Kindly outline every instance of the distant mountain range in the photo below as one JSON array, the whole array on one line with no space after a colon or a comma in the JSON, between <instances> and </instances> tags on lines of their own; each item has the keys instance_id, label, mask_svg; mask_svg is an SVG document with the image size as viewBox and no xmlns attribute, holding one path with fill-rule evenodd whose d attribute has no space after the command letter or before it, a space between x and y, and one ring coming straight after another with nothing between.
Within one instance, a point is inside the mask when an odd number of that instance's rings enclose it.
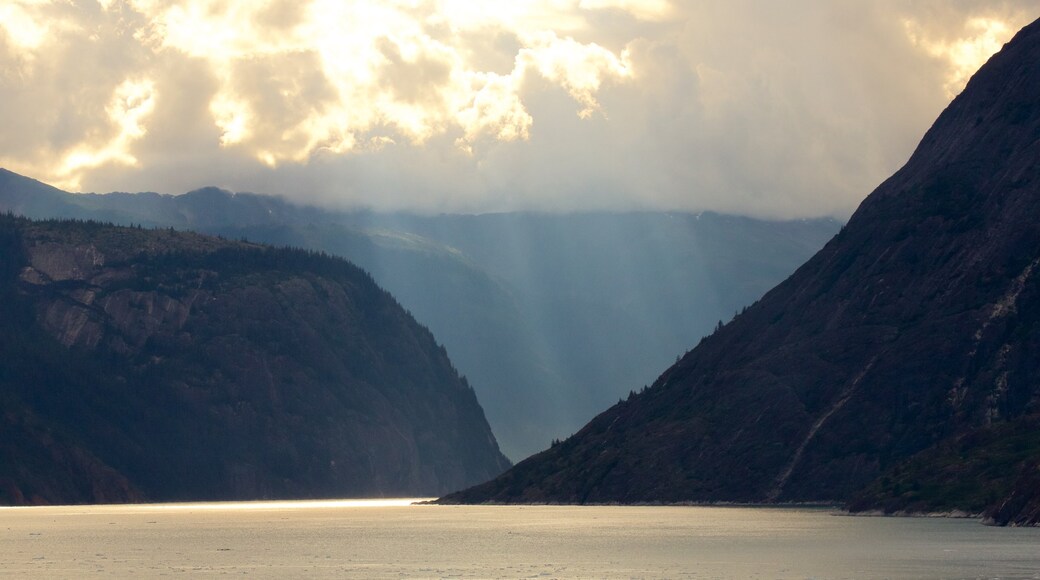
<instances>
[{"instance_id":1,"label":"distant mountain range","mask_svg":"<svg viewBox=\"0 0 1040 580\"><path fill-rule=\"evenodd\" d=\"M0 503L11 504L427 495L482 481L508 468L472 389L457 373L442 347L363 271L343 260L301 250L278 249L170 230L119 227L79 221L35 221L9 216L0 217L0 410Z\"/></svg>"},{"instance_id":2,"label":"distant mountain range","mask_svg":"<svg viewBox=\"0 0 1040 580\"><path fill-rule=\"evenodd\" d=\"M853 511L985 513L995 524L1040 524L1040 138L1040 20L1026 27L979 71L935 123L905 166L878 187L863 203L840 233L793 275L680 359L649 388L599 414L573 437L525 461L493 481L444 498L443 502L847 502Z\"/></svg>"},{"instance_id":3,"label":"distant mountain range","mask_svg":"<svg viewBox=\"0 0 1040 580\"><path fill-rule=\"evenodd\" d=\"M151 193L71 194L0 169L0 209L36 218L81 218L152 227L188 229L240 239L319 250L347 258L369 272L445 345L453 361L474 387L506 454L518 459L547 447L552 439L571 435L593 414L655 379L660 369L791 272L840 228L838 221L826 219L777 222L714 214L650 213L593 213L560 215L525 213L426 216L331 211L295 205L279 198L207 188L176 196Z\"/></svg>"}]
</instances>

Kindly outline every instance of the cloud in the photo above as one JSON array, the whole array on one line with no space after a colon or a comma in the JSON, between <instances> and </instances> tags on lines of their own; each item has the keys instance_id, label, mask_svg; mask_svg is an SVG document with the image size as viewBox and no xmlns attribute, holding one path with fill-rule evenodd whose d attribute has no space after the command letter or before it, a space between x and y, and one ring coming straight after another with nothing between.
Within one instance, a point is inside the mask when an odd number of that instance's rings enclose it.
<instances>
[{"instance_id":1,"label":"cloud","mask_svg":"<svg viewBox=\"0 0 1040 580\"><path fill-rule=\"evenodd\" d=\"M932 56L948 63L945 86L948 97L953 98L964 86L975 71L993 54L998 51L1003 43L1014 31L1009 28L1008 22L999 19L986 17L972 17L963 23L961 33L950 38L947 31L931 31L919 21L909 18L903 22L912 44L923 49Z\"/></svg>"},{"instance_id":2,"label":"cloud","mask_svg":"<svg viewBox=\"0 0 1040 580\"><path fill-rule=\"evenodd\" d=\"M1018 29L1039 14L1031 2L897 1L850 3L798 0L781 3L737 1L524 0L474 3L458 0L310 1L268 0L114 0L75 3L45 0L10 0L0 8L0 165L71 189L184 191L208 184L271 193L314 203L423 211L634 209L716 210L763 216L847 215L864 195L905 160L928 125L978 66Z\"/></svg>"},{"instance_id":3,"label":"cloud","mask_svg":"<svg viewBox=\"0 0 1040 580\"><path fill-rule=\"evenodd\" d=\"M116 87L109 104L105 108L108 122L112 129L112 136L103 140L92 139L90 143L83 143L65 153L58 171L60 175L74 175L82 171L99 167L108 164L117 164L135 166L138 162L131 152L133 143L146 133L145 125L155 106L155 85L149 80L134 80L128 79Z\"/></svg>"}]
</instances>

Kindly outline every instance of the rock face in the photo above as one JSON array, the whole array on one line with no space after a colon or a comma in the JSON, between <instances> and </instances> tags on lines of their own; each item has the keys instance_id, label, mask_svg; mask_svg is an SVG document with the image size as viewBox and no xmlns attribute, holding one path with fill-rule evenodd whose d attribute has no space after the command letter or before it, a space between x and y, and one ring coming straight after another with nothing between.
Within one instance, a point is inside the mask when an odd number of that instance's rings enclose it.
<instances>
[{"instance_id":1,"label":"rock face","mask_svg":"<svg viewBox=\"0 0 1040 580\"><path fill-rule=\"evenodd\" d=\"M572 438L523 462L490 483L446 497L445 502L847 501L874 481L894 480L911 468L916 455L969 439L969 435L1037 415L1040 405L1040 211L1040 25L1033 22L985 65L930 129L907 164L868 197L841 232L798 271L668 369L651 388L602 413ZM1026 437L1016 456L995 477L988 507L1010 506L1015 482L1036 480L1026 466L1040 457L1035 438ZM879 503L868 501L858 507L868 510Z\"/></svg>"},{"instance_id":2,"label":"rock face","mask_svg":"<svg viewBox=\"0 0 1040 580\"><path fill-rule=\"evenodd\" d=\"M8 363L0 374L0 431L0 502L33 503L418 495L435 494L488 479L508 467L473 392L453 368L443 348L361 270L344 261L304 251L282 250L167 230L120 228L85 222L35 222L9 217L0 220L2 309L0 352Z\"/></svg>"}]
</instances>

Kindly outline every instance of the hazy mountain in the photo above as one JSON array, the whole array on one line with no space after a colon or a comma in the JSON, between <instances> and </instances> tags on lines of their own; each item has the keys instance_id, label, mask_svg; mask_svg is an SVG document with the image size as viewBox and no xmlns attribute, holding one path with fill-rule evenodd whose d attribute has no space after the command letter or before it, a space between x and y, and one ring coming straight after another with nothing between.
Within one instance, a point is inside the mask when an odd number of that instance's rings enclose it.
<instances>
[{"instance_id":1,"label":"hazy mountain","mask_svg":"<svg viewBox=\"0 0 1040 580\"><path fill-rule=\"evenodd\" d=\"M471 387L457 375L442 346L363 271L343 260L300 250L283 250L162 229L123 228L79 221L39 222L4 216L0 221L0 375L0 501L7 503L65 503L152 500L227 499L423 495L482 481L507 467Z\"/></svg>"},{"instance_id":2,"label":"hazy mountain","mask_svg":"<svg viewBox=\"0 0 1040 580\"><path fill-rule=\"evenodd\" d=\"M865 200L844 229L797 272L670 367L649 389L601 413L572 438L520 464L493 481L446 498L454 502L845 501L858 496L854 508L990 511L998 522L1036 523L1039 444L1036 428L1040 402L1040 229L1040 20L1024 29L982 68L927 133L907 164Z\"/></svg>"},{"instance_id":3,"label":"hazy mountain","mask_svg":"<svg viewBox=\"0 0 1040 580\"><path fill-rule=\"evenodd\" d=\"M373 275L434 329L467 375L476 379L478 392L500 437L519 433L525 442L522 451L531 452L547 447L546 436L563 437L575 431L590 415L652 381L663 368L723 320L727 320L816 251L839 227L834 220L773 222L713 214L618 213L552 214L509 213L471 216L451 215L424 217L403 215L354 214L350 224L365 231L408 232L445 245L497 283L509 300L509 318L501 317L499 325L528 353L503 364L502 340L487 342L493 335L456 322L472 307L473 297L463 297L462 304L452 304L456 290L424 296L427 276L399 268L396 276L386 276L385 269L394 262L363 262L385 273ZM486 380L490 386L507 385L518 376L533 380L532 396L517 399L484 392L479 385ZM484 349L478 356L469 356L475 343Z\"/></svg>"},{"instance_id":4,"label":"hazy mountain","mask_svg":"<svg viewBox=\"0 0 1040 580\"><path fill-rule=\"evenodd\" d=\"M69 194L0 169L0 207L33 217L70 216L202 231L275 244L317 249L345 257L364 268L442 341L461 372L471 380L505 453L519 458L547 447L551 439L574 433L589 416L650 381L680 353L791 272L821 246L840 226L835 220L767 221L713 214L601 213L555 215L526 213L428 216L327 211L293 205L275 197L231 193L210 187L178 196L153 194Z\"/></svg>"}]
</instances>

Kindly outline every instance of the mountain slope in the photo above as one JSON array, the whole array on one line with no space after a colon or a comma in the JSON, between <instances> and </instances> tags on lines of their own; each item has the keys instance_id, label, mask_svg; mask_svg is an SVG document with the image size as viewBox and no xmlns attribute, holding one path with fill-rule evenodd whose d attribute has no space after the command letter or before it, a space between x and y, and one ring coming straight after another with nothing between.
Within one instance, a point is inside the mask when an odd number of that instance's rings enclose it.
<instances>
[{"instance_id":1,"label":"mountain slope","mask_svg":"<svg viewBox=\"0 0 1040 580\"><path fill-rule=\"evenodd\" d=\"M344 261L298 250L282 250L180 232L106 226L93 222L38 222L4 216L0 221L3 261L0 354L6 362L0 376L3 442L0 446L0 499L8 503L370 496L430 494L486 479L507 467L471 388L458 375L440 345L362 271Z\"/></svg>"},{"instance_id":2,"label":"mountain slope","mask_svg":"<svg viewBox=\"0 0 1040 580\"><path fill-rule=\"evenodd\" d=\"M281 198L206 188L176 196L151 193L69 194L0 169L0 207L33 218L73 217L194 230L233 238L318 250L342 256L365 269L445 345L455 364L474 386L505 454L522 458L577 430L593 414L626 395L634 386L647 384L682 351L789 274L839 230L835 220L768 221L714 214L647 213L505 214L420 216L400 213L338 212L294 205Z\"/></svg>"},{"instance_id":3,"label":"mountain slope","mask_svg":"<svg viewBox=\"0 0 1040 580\"><path fill-rule=\"evenodd\" d=\"M315 223L303 226L288 224L246 227L225 227L218 230L236 238L242 237L267 243L315 249L345 257L368 272L419 320L430 328L447 349L453 361L474 387L504 452L513 456L521 457L545 446L552 434L575 423L563 414L570 405L568 399L569 385L564 382L538 347L528 318L509 287L460 255L435 241L396 230L357 228L335 223Z\"/></svg>"},{"instance_id":4,"label":"mountain slope","mask_svg":"<svg viewBox=\"0 0 1040 580\"><path fill-rule=\"evenodd\" d=\"M390 225L454 247L510 290L543 356L569 388L564 403L575 429L593 413L625 396L633 386L647 384L678 354L763 293L821 247L839 227L833 220L767 221L708 213L700 214L635 212L627 213L579 213L562 215L521 213L424 217L400 216Z\"/></svg>"},{"instance_id":5,"label":"mountain slope","mask_svg":"<svg viewBox=\"0 0 1040 580\"><path fill-rule=\"evenodd\" d=\"M667 370L650 389L602 413L571 439L522 463L490 483L445 498L447 502L828 501L843 501L907 459L954 437L1040 412L1040 334L1040 231L1035 227L1040 208L1040 22L1029 25L985 65L930 129L907 164L867 198L843 230L797 272ZM1009 468L1000 489L1008 490L1019 475ZM1023 455L1040 458L1040 449L1027 449Z\"/></svg>"}]
</instances>

